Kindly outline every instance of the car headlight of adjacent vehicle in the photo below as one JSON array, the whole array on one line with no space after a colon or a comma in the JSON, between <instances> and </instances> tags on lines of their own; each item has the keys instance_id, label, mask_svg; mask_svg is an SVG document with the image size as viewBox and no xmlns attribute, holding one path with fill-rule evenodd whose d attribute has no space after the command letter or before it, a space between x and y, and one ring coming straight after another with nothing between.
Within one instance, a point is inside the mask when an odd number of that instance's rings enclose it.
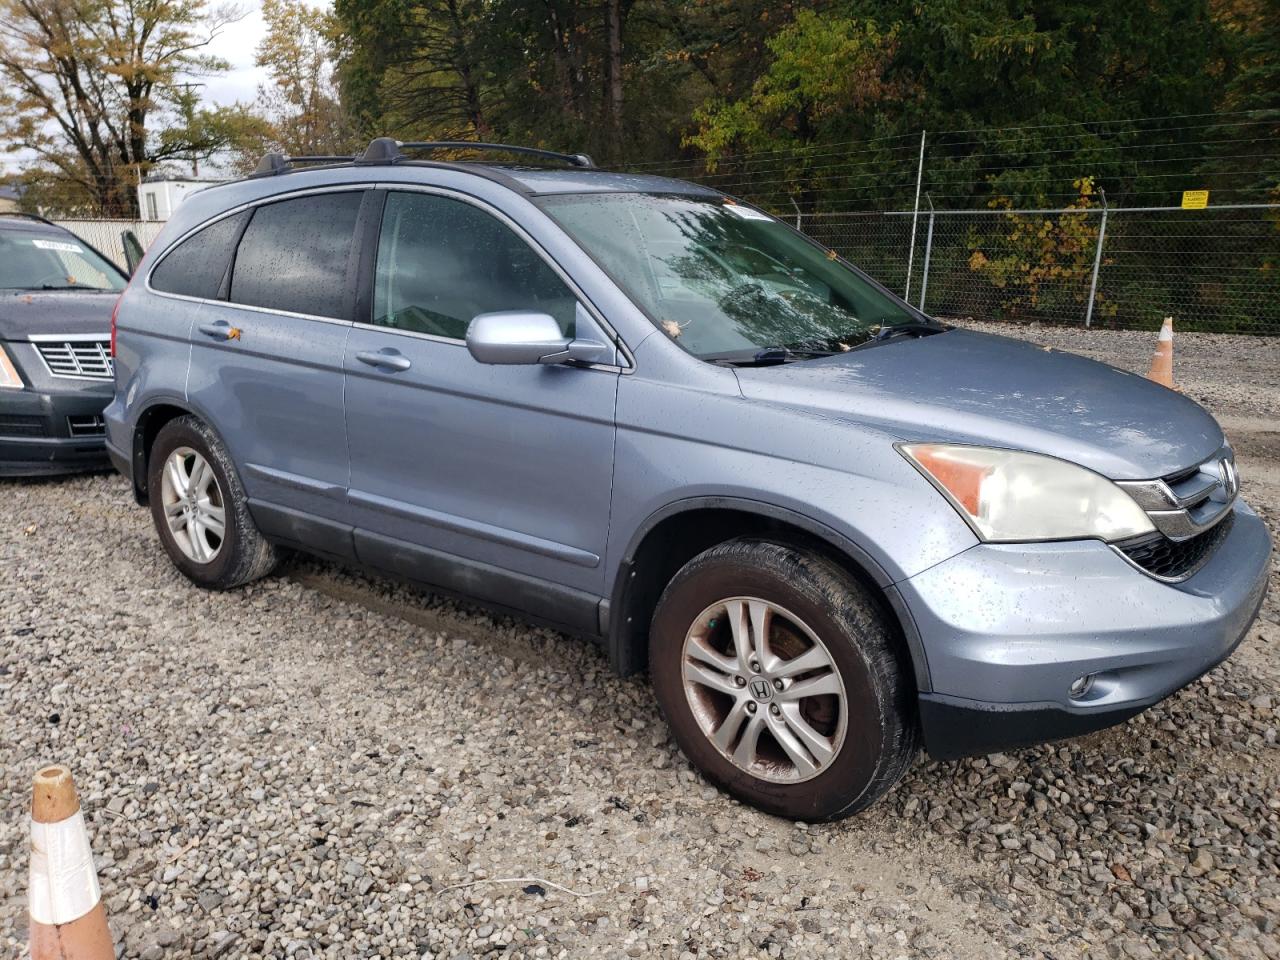
<instances>
[{"instance_id":1,"label":"car headlight of adjacent vehicle","mask_svg":"<svg viewBox=\"0 0 1280 960\"><path fill-rule=\"evenodd\" d=\"M945 443L898 444L898 449L939 489L970 524L981 539L993 543L1095 538L1110 542L1148 533L1155 529L1149 517L1127 493L1106 478L1083 467L1048 456L1011 450Z\"/></svg>"},{"instance_id":2,"label":"car headlight of adjacent vehicle","mask_svg":"<svg viewBox=\"0 0 1280 960\"><path fill-rule=\"evenodd\" d=\"M0 389L8 388L13 389L23 389L25 385L22 378L4 347L0 344Z\"/></svg>"}]
</instances>

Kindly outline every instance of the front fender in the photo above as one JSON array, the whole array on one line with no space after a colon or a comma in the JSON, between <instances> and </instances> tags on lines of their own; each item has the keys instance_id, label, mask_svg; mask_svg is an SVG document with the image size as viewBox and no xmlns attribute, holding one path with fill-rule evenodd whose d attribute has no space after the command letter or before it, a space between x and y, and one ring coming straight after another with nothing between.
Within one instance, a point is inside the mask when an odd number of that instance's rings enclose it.
<instances>
[{"instance_id":1,"label":"front fender","mask_svg":"<svg viewBox=\"0 0 1280 960\"><path fill-rule=\"evenodd\" d=\"M613 579L608 605L602 611L601 631L605 638L611 661L621 674L628 675L643 669L641 650L635 648L634 630L625 629L626 625L610 623L610 612L620 616L630 609L628 593L637 555L646 538L666 521L704 511L724 511L775 522L803 533L830 548L834 553L856 565L882 593L883 598L894 613L908 647L918 691L930 691L932 687L925 650L915 621L888 574L862 546L839 532L799 512L767 502L728 496L701 496L687 498L670 503L651 514L635 532L616 568L611 568Z\"/></svg>"}]
</instances>

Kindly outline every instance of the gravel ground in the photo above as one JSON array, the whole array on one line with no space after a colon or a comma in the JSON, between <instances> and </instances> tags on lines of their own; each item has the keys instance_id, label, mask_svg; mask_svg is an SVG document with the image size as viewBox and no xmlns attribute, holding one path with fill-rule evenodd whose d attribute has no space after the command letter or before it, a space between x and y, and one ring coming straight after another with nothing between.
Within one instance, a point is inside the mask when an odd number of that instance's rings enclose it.
<instances>
[{"instance_id":1,"label":"gravel ground","mask_svg":"<svg viewBox=\"0 0 1280 960\"><path fill-rule=\"evenodd\" d=\"M1259 621L1232 661L1122 728L1070 742L954 763L921 762L883 803L854 820L815 828L777 820L734 803L706 785L674 749L644 680L617 681L594 646L313 561L295 559L274 577L233 594L202 594L173 571L119 477L0 483L0 765L0 953L13 957L25 947L26 810L31 772L48 759L71 763L81 790L111 922L125 957L850 957L1280 957L1280 663L1280 572ZM1198 335L1178 339L1178 374L1187 392L1221 416L1240 454L1245 493L1277 532L1280 515L1280 341ZM1026 328L1014 333L1145 371L1153 335Z\"/></svg>"}]
</instances>

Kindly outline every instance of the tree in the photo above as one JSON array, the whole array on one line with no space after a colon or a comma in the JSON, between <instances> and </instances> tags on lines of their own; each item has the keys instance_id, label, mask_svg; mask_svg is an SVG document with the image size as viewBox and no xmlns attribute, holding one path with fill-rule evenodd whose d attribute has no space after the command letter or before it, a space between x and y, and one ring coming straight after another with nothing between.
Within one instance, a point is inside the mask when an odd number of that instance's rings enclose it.
<instances>
[{"instance_id":1,"label":"tree","mask_svg":"<svg viewBox=\"0 0 1280 960\"><path fill-rule=\"evenodd\" d=\"M1079 198L1057 215L1004 213L1002 230L971 231L969 267L1001 292L997 320L1066 312L1061 308L1069 304L1083 304L1086 300L1099 230L1098 217L1090 217L1086 211L1096 208L1093 183L1086 177L1075 183ZM1098 293L1095 313L1100 318L1113 316L1117 308ZM992 204L993 208L1007 209L1011 206L1006 197Z\"/></svg>"},{"instance_id":2,"label":"tree","mask_svg":"<svg viewBox=\"0 0 1280 960\"><path fill-rule=\"evenodd\" d=\"M804 11L766 43L773 60L746 97L733 101L715 100L693 114L699 130L686 141L706 153L711 171L724 154L735 151L768 154L772 170L785 173L772 179L777 188L766 191L766 196L788 195L811 208L825 179L811 161L812 144L868 137L874 129L876 112L887 104L900 102L911 93L911 85L887 76L898 46L900 26L881 29L874 20L858 20ZM777 163L784 153L790 158Z\"/></svg>"},{"instance_id":3,"label":"tree","mask_svg":"<svg viewBox=\"0 0 1280 960\"><path fill-rule=\"evenodd\" d=\"M694 108L714 92L736 93L741 82L753 80L767 34L789 18L792 4L757 0L698 0L678 3L667 0L336 0L334 9L341 28L340 79L343 97L365 135L388 134L411 138L479 138L588 151L604 162L669 157L680 150L680 136Z\"/></svg>"},{"instance_id":4,"label":"tree","mask_svg":"<svg viewBox=\"0 0 1280 960\"><path fill-rule=\"evenodd\" d=\"M402 139L443 138L484 138L490 129L483 63L496 44L486 41L486 6L476 0L336 0L334 10L343 45L338 64L343 98L364 136L399 135Z\"/></svg>"},{"instance_id":5,"label":"tree","mask_svg":"<svg viewBox=\"0 0 1280 960\"><path fill-rule=\"evenodd\" d=\"M263 0L262 12L267 31L256 52L256 64L268 70L271 82L259 89L258 100L259 114L266 122L260 130L249 132L266 141L275 149L291 155L333 155L351 151L353 144L352 130L335 85L331 57L335 34L335 24L332 14L309 6L302 0Z\"/></svg>"},{"instance_id":6,"label":"tree","mask_svg":"<svg viewBox=\"0 0 1280 960\"><path fill-rule=\"evenodd\" d=\"M1134 124L1130 118L1212 113L1222 88L1224 33L1207 0L1154 0L1141 4L1099 4L1078 0L838 0L815 12L802 10L768 40L768 60L747 95L714 98L697 113L698 130L686 140L718 166L723 157L777 151L758 165L747 159L728 164L735 185L766 186L758 198L787 211L787 196L831 208L903 206L913 203L920 131L952 131L928 137L924 189L954 207L979 206L1004 195L1030 206L1058 206L1073 202L1075 180L1091 175L1116 202L1169 202L1171 169L1133 163L1148 142L1171 147L1194 167L1197 132L1179 120ZM1231 0L1241 5L1274 0Z\"/></svg>"},{"instance_id":7,"label":"tree","mask_svg":"<svg viewBox=\"0 0 1280 960\"><path fill-rule=\"evenodd\" d=\"M858 131L869 111L890 100L900 100L905 91L902 85L885 78L897 47L899 26L881 30L874 20L861 21L840 17L824 17L805 10L766 43L774 58L763 75L756 81L749 95L733 102L714 101L694 114L700 130L688 140L713 159L728 149L772 151L817 140L843 138Z\"/></svg>"},{"instance_id":8,"label":"tree","mask_svg":"<svg viewBox=\"0 0 1280 960\"><path fill-rule=\"evenodd\" d=\"M1224 187L1280 194L1280 164L1275 163L1276 142L1280 140L1280 3L1275 0L1229 0L1223 3L1219 18L1226 31L1231 65L1222 98L1222 108L1233 113L1228 119L1236 122L1210 132L1216 142L1208 150L1209 160L1201 167L1207 183L1217 179L1223 170L1240 170L1249 180L1227 178ZM1250 169L1241 170L1242 155L1254 161Z\"/></svg>"},{"instance_id":9,"label":"tree","mask_svg":"<svg viewBox=\"0 0 1280 960\"><path fill-rule=\"evenodd\" d=\"M240 15L232 7L208 8L203 0L0 0L0 76L4 81L0 129L11 150L25 148L37 156L44 174L76 185L85 206L105 215L136 215L137 201L132 185L158 163L178 158L208 157L227 143L230 112L204 109L180 118L180 78L211 74L227 66L204 51L212 37Z\"/></svg>"}]
</instances>

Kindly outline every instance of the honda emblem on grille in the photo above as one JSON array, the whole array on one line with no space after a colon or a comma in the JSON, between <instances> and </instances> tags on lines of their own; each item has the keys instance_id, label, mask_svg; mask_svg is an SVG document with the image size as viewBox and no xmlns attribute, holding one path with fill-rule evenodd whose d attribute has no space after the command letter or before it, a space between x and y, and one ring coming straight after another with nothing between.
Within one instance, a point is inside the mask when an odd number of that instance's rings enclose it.
<instances>
[{"instance_id":1,"label":"honda emblem on grille","mask_svg":"<svg viewBox=\"0 0 1280 960\"><path fill-rule=\"evenodd\" d=\"M1239 484L1238 474L1234 463L1230 458L1224 457L1219 461L1218 470L1222 485L1228 502L1235 498Z\"/></svg>"}]
</instances>

